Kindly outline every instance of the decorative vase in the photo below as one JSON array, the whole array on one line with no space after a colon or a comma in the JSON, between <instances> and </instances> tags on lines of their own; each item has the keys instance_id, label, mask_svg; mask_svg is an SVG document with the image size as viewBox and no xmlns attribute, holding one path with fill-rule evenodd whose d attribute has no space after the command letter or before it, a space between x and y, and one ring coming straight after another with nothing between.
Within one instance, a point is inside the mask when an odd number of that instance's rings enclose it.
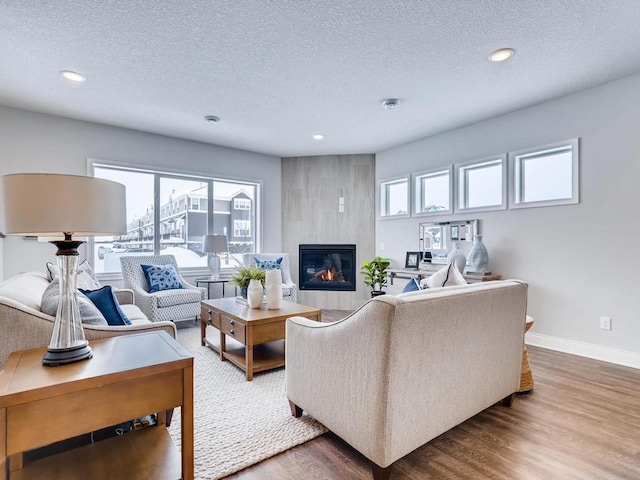
<instances>
[{"instance_id":1,"label":"decorative vase","mask_svg":"<svg viewBox=\"0 0 640 480\"><path fill-rule=\"evenodd\" d=\"M462 274L464 270L466 265L466 257L463 252L459 248L459 243L454 241L453 245L453 249L449 253L447 257L448 263L454 263L454 265Z\"/></svg>"},{"instance_id":2,"label":"decorative vase","mask_svg":"<svg viewBox=\"0 0 640 480\"><path fill-rule=\"evenodd\" d=\"M282 299L282 280L281 271L278 269L272 269L270 270L266 270L266 277L265 281L266 285L266 300L268 309L278 309L281 307Z\"/></svg>"},{"instance_id":3,"label":"decorative vase","mask_svg":"<svg viewBox=\"0 0 640 480\"><path fill-rule=\"evenodd\" d=\"M476 235L474 239L473 245L469 255L469 259L471 267L474 272L482 273L487 270L489 258L487 250L482 241L482 235Z\"/></svg>"},{"instance_id":4,"label":"decorative vase","mask_svg":"<svg viewBox=\"0 0 640 480\"><path fill-rule=\"evenodd\" d=\"M261 281L256 279L251 279L249 285L247 289L247 301L250 308L259 308L262 303L264 290L263 289Z\"/></svg>"}]
</instances>

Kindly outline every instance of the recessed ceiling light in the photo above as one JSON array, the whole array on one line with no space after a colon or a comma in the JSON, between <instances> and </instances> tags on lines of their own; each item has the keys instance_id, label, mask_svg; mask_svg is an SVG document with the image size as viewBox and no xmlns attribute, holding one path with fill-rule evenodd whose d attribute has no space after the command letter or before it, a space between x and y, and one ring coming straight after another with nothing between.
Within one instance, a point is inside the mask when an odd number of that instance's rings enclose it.
<instances>
[{"instance_id":1,"label":"recessed ceiling light","mask_svg":"<svg viewBox=\"0 0 640 480\"><path fill-rule=\"evenodd\" d=\"M206 123L214 124L220 122L220 118L216 116L210 115L206 116L203 118L208 122Z\"/></svg>"},{"instance_id":2,"label":"recessed ceiling light","mask_svg":"<svg viewBox=\"0 0 640 480\"><path fill-rule=\"evenodd\" d=\"M393 99L386 99L382 101L382 105L383 105L385 109L394 109L398 108L399 104L399 99L395 99L391 98Z\"/></svg>"},{"instance_id":3,"label":"recessed ceiling light","mask_svg":"<svg viewBox=\"0 0 640 480\"><path fill-rule=\"evenodd\" d=\"M491 53L489 60L493 62L501 62L507 60L513 56L515 52L512 48L502 48Z\"/></svg>"},{"instance_id":4,"label":"recessed ceiling light","mask_svg":"<svg viewBox=\"0 0 640 480\"><path fill-rule=\"evenodd\" d=\"M64 70L60 72L65 78L71 81L78 82L82 82L86 81L86 78L82 75L76 72L65 70Z\"/></svg>"},{"instance_id":5,"label":"recessed ceiling light","mask_svg":"<svg viewBox=\"0 0 640 480\"><path fill-rule=\"evenodd\" d=\"M326 137L322 134L314 134L313 137L314 140L322 140Z\"/></svg>"}]
</instances>

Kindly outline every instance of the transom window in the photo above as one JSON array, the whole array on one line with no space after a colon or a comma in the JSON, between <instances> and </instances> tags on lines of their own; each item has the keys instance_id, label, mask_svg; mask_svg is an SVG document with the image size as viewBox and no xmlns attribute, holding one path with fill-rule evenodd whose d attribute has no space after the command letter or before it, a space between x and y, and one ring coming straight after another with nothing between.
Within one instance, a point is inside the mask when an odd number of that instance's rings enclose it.
<instances>
[{"instance_id":1,"label":"transom window","mask_svg":"<svg viewBox=\"0 0 640 480\"><path fill-rule=\"evenodd\" d=\"M467 211L506 209L506 156L502 155L496 158L467 163L457 167L458 189L457 209Z\"/></svg>"},{"instance_id":2,"label":"transom window","mask_svg":"<svg viewBox=\"0 0 640 480\"><path fill-rule=\"evenodd\" d=\"M402 178L381 182L380 187L380 218L401 217L405 217L409 216L409 177L402 177Z\"/></svg>"},{"instance_id":3,"label":"transom window","mask_svg":"<svg viewBox=\"0 0 640 480\"><path fill-rule=\"evenodd\" d=\"M546 206L578 203L579 199L579 162L578 139L572 139L561 143L510 153L510 164L512 175L510 202L511 208L521 208L539 206Z\"/></svg>"},{"instance_id":4,"label":"transom window","mask_svg":"<svg viewBox=\"0 0 640 480\"><path fill-rule=\"evenodd\" d=\"M447 167L414 175L414 210L416 214L428 215L439 214L452 213L451 188L452 171L451 167Z\"/></svg>"},{"instance_id":5,"label":"transom window","mask_svg":"<svg viewBox=\"0 0 640 480\"><path fill-rule=\"evenodd\" d=\"M241 263L243 253L253 253L257 251L258 228L256 203L260 194L259 184L122 167L92 161L90 166L95 177L116 181L125 185L127 210L126 214L127 232L119 236L107 237L94 237L93 242L93 259L95 273L120 273L120 256L140 255L173 254L181 268L207 268L207 256L202 251L203 236L209 234L226 235L229 251L222 255L222 268L233 268L237 264L229 257L234 256ZM234 208L237 203L242 208Z\"/></svg>"}]
</instances>

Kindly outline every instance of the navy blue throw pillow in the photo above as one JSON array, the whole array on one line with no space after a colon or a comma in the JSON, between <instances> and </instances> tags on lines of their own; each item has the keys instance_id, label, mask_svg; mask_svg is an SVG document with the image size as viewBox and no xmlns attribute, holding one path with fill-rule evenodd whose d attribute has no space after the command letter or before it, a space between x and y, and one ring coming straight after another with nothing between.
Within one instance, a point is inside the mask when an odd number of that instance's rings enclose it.
<instances>
[{"instance_id":1,"label":"navy blue throw pillow","mask_svg":"<svg viewBox=\"0 0 640 480\"><path fill-rule=\"evenodd\" d=\"M406 293L420 290L420 288L416 278L414 277L408 282L402 291L402 293Z\"/></svg>"},{"instance_id":2,"label":"navy blue throw pillow","mask_svg":"<svg viewBox=\"0 0 640 480\"><path fill-rule=\"evenodd\" d=\"M77 289L89 298L95 305L105 318L108 324L112 326L133 325L121 308L116 298L110 285L107 285L97 290L89 290Z\"/></svg>"}]
</instances>

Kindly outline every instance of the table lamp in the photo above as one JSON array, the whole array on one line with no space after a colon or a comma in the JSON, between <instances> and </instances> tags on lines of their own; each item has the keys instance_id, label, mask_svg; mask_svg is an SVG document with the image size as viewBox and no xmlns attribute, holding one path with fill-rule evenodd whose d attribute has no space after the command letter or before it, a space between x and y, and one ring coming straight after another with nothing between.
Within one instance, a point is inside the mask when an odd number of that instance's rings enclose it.
<instances>
[{"instance_id":1,"label":"table lamp","mask_svg":"<svg viewBox=\"0 0 640 480\"><path fill-rule=\"evenodd\" d=\"M228 251L227 240L226 235L205 235L203 239L203 246L202 251L208 253L209 256L208 261L208 266L211 272L211 279L220 279L220 257L216 254Z\"/></svg>"},{"instance_id":2,"label":"table lamp","mask_svg":"<svg viewBox=\"0 0 640 480\"><path fill-rule=\"evenodd\" d=\"M2 177L5 234L16 235L56 237L64 236L64 240L51 241L58 249L56 253L60 280L60 297L51 340L43 359L43 365L56 366L91 358L92 351L84 335L76 295L78 248L84 242L72 239L73 234L81 237L113 235L126 233L126 201L124 184L92 177L56 174L12 174Z\"/></svg>"}]
</instances>

